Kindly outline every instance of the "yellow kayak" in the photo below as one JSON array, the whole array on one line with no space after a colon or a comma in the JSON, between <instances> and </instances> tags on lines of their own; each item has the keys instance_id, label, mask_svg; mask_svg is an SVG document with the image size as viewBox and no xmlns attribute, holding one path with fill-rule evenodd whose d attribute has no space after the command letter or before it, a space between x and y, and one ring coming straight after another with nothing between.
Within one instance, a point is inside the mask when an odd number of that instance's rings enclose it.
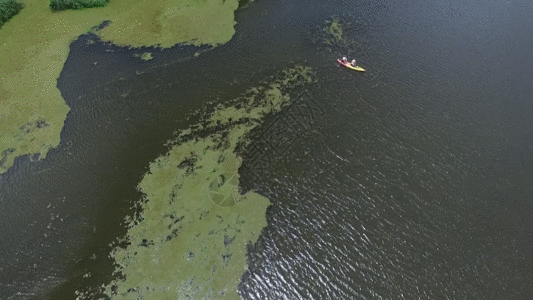
<instances>
[{"instance_id":1,"label":"yellow kayak","mask_svg":"<svg viewBox=\"0 0 533 300\"><path fill-rule=\"evenodd\" d=\"M364 72L367 71L363 68L358 66L355 66L355 67L350 64L352 63L344 63L339 59L337 59L338 62L344 66L351 69L358 71Z\"/></svg>"}]
</instances>

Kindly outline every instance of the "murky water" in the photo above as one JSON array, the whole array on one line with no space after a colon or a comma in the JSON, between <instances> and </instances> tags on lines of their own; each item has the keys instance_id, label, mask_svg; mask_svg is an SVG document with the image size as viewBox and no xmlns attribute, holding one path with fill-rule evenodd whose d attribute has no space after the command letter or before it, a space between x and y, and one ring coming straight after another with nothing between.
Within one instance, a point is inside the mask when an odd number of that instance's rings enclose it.
<instances>
[{"instance_id":1,"label":"murky water","mask_svg":"<svg viewBox=\"0 0 533 300\"><path fill-rule=\"evenodd\" d=\"M299 64L312 67L316 82L295 93L297 101L281 113L270 117L251 133L252 144L238 150L244 159L240 170L242 193L252 189L266 196L273 204L267 211L268 225L255 246L249 246L249 266L239 286L241 297L248 299L327 299L432 298L505 299L524 297L532 293L533 211L531 182L533 141L529 48L532 43L531 5L525 2L485 1L481 4L394 1L389 3L296 1L258 2L237 13L236 37L226 45L193 58L194 48L169 49L147 62L133 57L135 53L81 39L75 42L58 85L71 110L62 135L62 145L42 161L17 160L14 167L1 177L2 208L0 296L9 299L32 299L44 293L51 299L72 299L75 289L110 282L113 269L109 244L126 233L124 218L142 196L136 189L151 162L168 150L164 145L176 130L185 129L217 105L235 98L285 68ZM344 42L327 45L320 36L326 20L336 15L343 25ZM335 64L338 55L354 56L368 72L364 74L351 72ZM183 60L165 66L164 53L181 53Z\"/></svg>"}]
</instances>

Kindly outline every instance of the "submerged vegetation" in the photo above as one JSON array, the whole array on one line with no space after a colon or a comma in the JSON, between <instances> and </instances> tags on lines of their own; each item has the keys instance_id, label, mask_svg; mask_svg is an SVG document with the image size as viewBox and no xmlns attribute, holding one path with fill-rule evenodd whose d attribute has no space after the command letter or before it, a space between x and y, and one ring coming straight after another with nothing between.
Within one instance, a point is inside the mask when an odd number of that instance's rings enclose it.
<instances>
[{"instance_id":1,"label":"submerged vegetation","mask_svg":"<svg viewBox=\"0 0 533 300\"><path fill-rule=\"evenodd\" d=\"M341 53L344 55L348 55L351 53L360 53L365 48L369 34L369 24L363 19L352 20L343 16L332 16L316 27L310 32L311 40L316 44L320 46L325 46L326 51Z\"/></svg>"},{"instance_id":2,"label":"submerged vegetation","mask_svg":"<svg viewBox=\"0 0 533 300\"><path fill-rule=\"evenodd\" d=\"M100 7L105 6L108 2L108 0L51 0L49 5L51 10L55 12L60 11L71 9L80 9L87 8Z\"/></svg>"},{"instance_id":3,"label":"submerged vegetation","mask_svg":"<svg viewBox=\"0 0 533 300\"><path fill-rule=\"evenodd\" d=\"M311 34L312 38L315 43L331 45L339 45L346 44L346 37L345 26L349 24L345 20L341 20L338 16L334 16L324 21L324 23L316 27L314 31Z\"/></svg>"},{"instance_id":4,"label":"submerged vegetation","mask_svg":"<svg viewBox=\"0 0 533 300\"><path fill-rule=\"evenodd\" d=\"M329 39L326 39L326 43L331 44L335 42L339 42L342 41L343 37L343 29L338 18L334 18L331 20L326 21L327 26L326 29Z\"/></svg>"},{"instance_id":5,"label":"submerged vegetation","mask_svg":"<svg viewBox=\"0 0 533 300\"><path fill-rule=\"evenodd\" d=\"M0 28L9 20L14 16L19 13L22 8L23 8L23 4L20 3L16 0L0 0Z\"/></svg>"}]
</instances>

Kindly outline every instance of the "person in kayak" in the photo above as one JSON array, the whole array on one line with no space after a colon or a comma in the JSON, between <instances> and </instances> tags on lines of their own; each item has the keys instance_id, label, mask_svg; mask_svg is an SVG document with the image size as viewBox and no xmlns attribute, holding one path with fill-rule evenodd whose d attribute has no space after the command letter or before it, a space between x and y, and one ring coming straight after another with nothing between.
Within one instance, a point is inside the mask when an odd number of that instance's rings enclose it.
<instances>
[{"instance_id":1,"label":"person in kayak","mask_svg":"<svg viewBox=\"0 0 533 300\"><path fill-rule=\"evenodd\" d=\"M343 63L347 63L347 58L345 57L343 57L342 60Z\"/></svg>"},{"instance_id":2,"label":"person in kayak","mask_svg":"<svg viewBox=\"0 0 533 300\"><path fill-rule=\"evenodd\" d=\"M355 67L356 67L356 61L354 58L351 63L352 66Z\"/></svg>"}]
</instances>

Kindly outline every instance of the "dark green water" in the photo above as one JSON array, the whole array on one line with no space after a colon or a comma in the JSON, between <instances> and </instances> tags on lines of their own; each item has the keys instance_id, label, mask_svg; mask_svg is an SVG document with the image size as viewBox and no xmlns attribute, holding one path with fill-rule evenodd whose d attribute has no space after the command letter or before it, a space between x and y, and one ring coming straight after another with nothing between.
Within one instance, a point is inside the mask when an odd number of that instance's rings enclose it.
<instances>
[{"instance_id":1,"label":"dark green water","mask_svg":"<svg viewBox=\"0 0 533 300\"><path fill-rule=\"evenodd\" d=\"M123 217L133 212L132 204L142 196L135 189L151 161L166 151L165 143L175 132L197 122L201 115L287 67L299 64L313 67L317 82L308 86L298 105L270 119L254 132L254 144L241 151L244 158L241 181L245 189L257 189L274 203L268 213L269 226L250 253L250 267L239 285L243 299L443 299L526 299L532 294L533 214L532 184L533 118L530 51L533 41L530 3L486 0L476 4L460 1L323 2L273 1L255 3L238 12L235 38L228 44L192 58L195 49L180 48L153 52L154 59L145 63L133 57L133 51L78 40L57 84L71 109L59 148L51 152L45 161L32 162L27 158L19 158L12 169L0 178L1 199L0 290L1 299L72 299L75 288L100 285L111 279L110 243L125 233ZM344 26L347 44L324 45L320 31L331 17L336 15ZM355 57L368 73L355 73L338 66L335 61L341 55ZM171 53L182 53L178 63L164 60ZM114 100L125 93L124 101Z\"/></svg>"}]
</instances>

